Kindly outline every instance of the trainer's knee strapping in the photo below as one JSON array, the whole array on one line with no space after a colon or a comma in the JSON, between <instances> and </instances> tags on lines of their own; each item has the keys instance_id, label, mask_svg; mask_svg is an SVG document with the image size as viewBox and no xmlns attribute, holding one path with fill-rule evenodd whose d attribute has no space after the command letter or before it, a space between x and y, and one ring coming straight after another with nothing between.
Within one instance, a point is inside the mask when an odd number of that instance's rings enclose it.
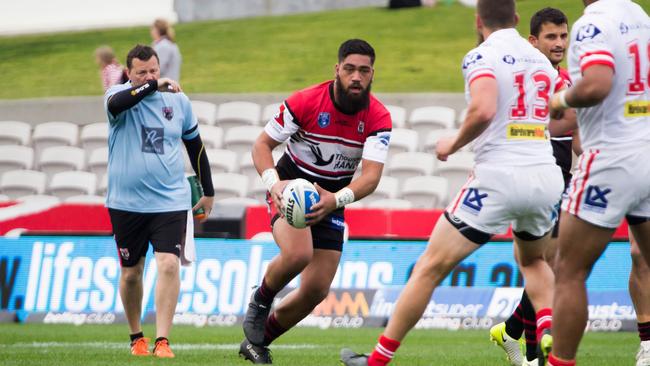
<instances>
[{"instance_id":1,"label":"trainer's knee strapping","mask_svg":"<svg viewBox=\"0 0 650 366\"><path fill-rule=\"evenodd\" d=\"M470 226L457 217L445 211L444 214L445 217L448 221L453 226L465 237L469 240L476 244L481 245L486 243L492 238L492 234L481 231Z\"/></svg>"}]
</instances>

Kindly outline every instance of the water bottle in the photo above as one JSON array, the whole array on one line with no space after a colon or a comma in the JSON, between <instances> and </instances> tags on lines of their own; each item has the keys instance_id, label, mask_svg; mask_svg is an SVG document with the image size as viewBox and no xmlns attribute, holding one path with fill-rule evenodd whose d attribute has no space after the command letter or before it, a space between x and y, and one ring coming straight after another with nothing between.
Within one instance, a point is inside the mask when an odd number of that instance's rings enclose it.
<instances>
[{"instance_id":1,"label":"water bottle","mask_svg":"<svg viewBox=\"0 0 650 366\"><path fill-rule=\"evenodd\" d=\"M203 191L200 183L196 175L192 175L187 177L188 181L190 185L191 193L191 204L193 208L198 202L203 195ZM198 219L202 219L206 216L203 208L198 209L193 211L194 218Z\"/></svg>"}]
</instances>

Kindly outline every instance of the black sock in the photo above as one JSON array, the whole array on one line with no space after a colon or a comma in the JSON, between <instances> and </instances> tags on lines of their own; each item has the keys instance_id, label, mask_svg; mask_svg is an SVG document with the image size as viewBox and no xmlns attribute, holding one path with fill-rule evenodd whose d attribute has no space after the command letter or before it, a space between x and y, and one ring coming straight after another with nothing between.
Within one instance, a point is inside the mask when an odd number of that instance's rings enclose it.
<instances>
[{"instance_id":1,"label":"black sock","mask_svg":"<svg viewBox=\"0 0 650 366\"><path fill-rule=\"evenodd\" d=\"M275 316L273 312L267 319L265 325L265 329L264 346L266 347L272 342L283 334L288 330L281 325L280 325Z\"/></svg>"},{"instance_id":2,"label":"black sock","mask_svg":"<svg viewBox=\"0 0 650 366\"><path fill-rule=\"evenodd\" d=\"M524 320L524 311L523 306L524 302L524 298L528 299L525 290L519 304L511 316L506 320L505 325L506 325L505 330L510 337L514 339L518 339L522 336L524 329L523 318Z\"/></svg>"},{"instance_id":3,"label":"black sock","mask_svg":"<svg viewBox=\"0 0 650 366\"><path fill-rule=\"evenodd\" d=\"M130 338L131 342L132 342L140 338L143 338L143 332L141 331L139 332L134 334L130 334Z\"/></svg>"},{"instance_id":4,"label":"black sock","mask_svg":"<svg viewBox=\"0 0 650 366\"><path fill-rule=\"evenodd\" d=\"M526 356L528 361L531 361L537 358L537 325L536 312L526 292L524 292L524 296L522 298L521 304L523 312L523 320L524 328L526 339Z\"/></svg>"},{"instance_id":5,"label":"black sock","mask_svg":"<svg viewBox=\"0 0 650 366\"><path fill-rule=\"evenodd\" d=\"M641 341L646 341L650 340L650 322L646 322L644 323L637 323L639 335Z\"/></svg>"},{"instance_id":6,"label":"black sock","mask_svg":"<svg viewBox=\"0 0 650 366\"><path fill-rule=\"evenodd\" d=\"M255 291L254 298L256 302L269 306L271 305L273 301L279 290L274 290L268 287L268 286L264 278L260 287Z\"/></svg>"},{"instance_id":7,"label":"black sock","mask_svg":"<svg viewBox=\"0 0 650 366\"><path fill-rule=\"evenodd\" d=\"M156 343L162 340L167 340L169 344L169 342L168 339L165 337L158 337L157 339L156 337L155 343Z\"/></svg>"}]
</instances>

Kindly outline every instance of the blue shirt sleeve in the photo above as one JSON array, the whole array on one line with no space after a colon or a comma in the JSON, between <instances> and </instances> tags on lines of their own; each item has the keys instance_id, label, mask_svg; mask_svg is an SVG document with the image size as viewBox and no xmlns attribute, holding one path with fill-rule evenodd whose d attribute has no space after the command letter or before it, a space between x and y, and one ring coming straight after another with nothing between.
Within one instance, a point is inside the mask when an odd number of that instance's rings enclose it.
<instances>
[{"instance_id":1,"label":"blue shirt sleeve","mask_svg":"<svg viewBox=\"0 0 650 366\"><path fill-rule=\"evenodd\" d=\"M190 140L194 138L199 135L198 125L198 121L192 110L191 104L188 97L184 94L182 94L183 119L182 138L185 140Z\"/></svg>"}]
</instances>

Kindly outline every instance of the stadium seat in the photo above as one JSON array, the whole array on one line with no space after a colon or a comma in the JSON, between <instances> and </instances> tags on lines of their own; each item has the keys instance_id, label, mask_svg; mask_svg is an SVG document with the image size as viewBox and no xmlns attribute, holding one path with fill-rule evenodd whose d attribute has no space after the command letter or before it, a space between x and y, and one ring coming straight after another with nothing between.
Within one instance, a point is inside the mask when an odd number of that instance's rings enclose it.
<instances>
[{"instance_id":1,"label":"stadium seat","mask_svg":"<svg viewBox=\"0 0 650 366\"><path fill-rule=\"evenodd\" d=\"M94 173L98 176L102 176L106 173L107 169L108 161L108 147L102 147L94 150L90 153L88 160L88 170Z\"/></svg>"},{"instance_id":2,"label":"stadium seat","mask_svg":"<svg viewBox=\"0 0 650 366\"><path fill-rule=\"evenodd\" d=\"M81 145L90 155L95 149L109 146L108 145L108 141L109 127L107 122L101 122L99 123L93 123L83 126L80 135Z\"/></svg>"},{"instance_id":3,"label":"stadium seat","mask_svg":"<svg viewBox=\"0 0 650 366\"><path fill-rule=\"evenodd\" d=\"M3 173L0 179L0 192L14 199L21 196L37 194L41 194L45 191L46 181L47 178L45 173L31 170L14 170Z\"/></svg>"},{"instance_id":4,"label":"stadium seat","mask_svg":"<svg viewBox=\"0 0 650 366\"><path fill-rule=\"evenodd\" d=\"M393 105L384 105L391 115L392 125L393 128L404 128L406 124L406 109L402 107Z\"/></svg>"},{"instance_id":5,"label":"stadium seat","mask_svg":"<svg viewBox=\"0 0 650 366\"><path fill-rule=\"evenodd\" d=\"M40 156L40 154L45 148L53 146L76 146L78 141L79 128L76 124L68 122L47 122L36 125L33 132L32 141L36 156Z\"/></svg>"},{"instance_id":6,"label":"stadium seat","mask_svg":"<svg viewBox=\"0 0 650 366\"><path fill-rule=\"evenodd\" d=\"M108 178L107 174L104 174L99 180L99 184L98 184L96 193L99 195L106 196L107 192L108 182Z\"/></svg>"},{"instance_id":7,"label":"stadium seat","mask_svg":"<svg viewBox=\"0 0 650 366\"><path fill-rule=\"evenodd\" d=\"M30 195L22 196L17 198L16 201L21 202L28 202L30 203L35 202L40 203L57 204L61 202L61 200L57 197L49 195L41 194L43 195Z\"/></svg>"},{"instance_id":8,"label":"stadium seat","mask_svg":"<svg viewBox=\"0 0 650 366\"><path fill-rule=\"evenodd\" d=\"M233 151L222 149L207 149L206 152L208 159L210 163L211 173L232 173L236 172L237 166L237 154Z\"/></svg>"},{"instance_id":9,"label":"stadium seat","mask_svg":"<svg viewBox=\"0 0 650 366\"><path fill-rule=\"evenodd\" d=\"M265 203L256 199L248 197L228 197L230 198L225 198L218 201L215 201L215 205L228 206L240 206L244 207L265 205Z\"/></svg>"},{"instance_id":10,"label":"stadium seat","mask_svg":"<svg viewBox=\"0 0 650 366\"><path fill-rule=\"evenodd\" d=\"M84 204L105 205L105 197L96 195L75 195L77 196L72 196L65 198L64 202L71 204Z\"/></svg>"},{"instance_id":11,"label":"stadium seat","mask_svg":"<svg viewBox=\"0 0 650 366\"><path fill-rule=\"evenodd\" d=\"M250 241L273 242L274 242L273 233L271 232L259 232L251 237Z\"/></svg>"},{"instance_id":12,"label":"stadium seat","mask_svg":"<svg viewBox=\"0 0 650 366\"><path fill-rule=\"evenodd\" d=\"M222 148L223 144L223 129L216 126L203 125L199 127L200 135L206 149L218 149Z\"/></svg>"},{"instance_id":13,"label":"stadium seat","mask_svg":"<svg viewBox=\"0 0 650 366\"><path fill-rule=\"evenodd\" d=\"M196 100L191 101L192 110L197 119L200 124L210 125L214 125L217 112L217 105L213 103L209 102Z\"/></svg>"},{"instance_id":14,"label":"stadium seat","mask_svg":"<svg viewBox=\"0 0 650 366\"><path fill-rule=\"evenodd\" d=\"M94 195L96 190L97 178L95 174L89 172L77 171L67 171L54 174L48 187L49 193L58 197L64 200L69 197L79 195Z\"/></svg>"},{"instance_id":15,"label":"stadium seat","mask_svg":"<svg viewBox=\"0 0 650 366\"><path fill-rule=\"evenodd\" d=\"M85 151L80 148L69 146L52 146L44 149L39 157L37 165L39 169L50 177L59 172L75 170L83 170L85 161Z\"/></svg>"},{"instance_id":16,"label":"stadium seat","mask_svg":"<svg viewBox=\"0 0 650 366\"><path fill-rule=\"evenodd\" d=\"M371 202L364 207L369 208L392 209L411 209L413 206L411 202L406 200L400 199L382 199Z\"/></svg>"},{"instance_id":17,"label":"stadium seat","mask_svg":"<svg viewBox=\"0 0 650 366\"><path fill-rule=\"evenodd\" d=\"M226 198L235 197L245 197L248 189L248 178L244 175L232 173L218 173L212 175L213 184L215 192L215 202Z\"/></svg>"},{"instance_id":18,"label":"stadium seat","mask_svg":"<svg viewBox=\"0 0 650 366\"><path fill-rule=\"evenodd\" d=\"M422 176L418 177L412 177L405 180L400 195L402 199L412 202L414 208L436 208L443 207L447 201L448 191L448 183L445 178L432 176Z\"/></svg>"},{"instance_id":19,"label":"stadium seat","mask_svg":"<svg viewBox=\"0 0 650 366\"><path fill-rule=\"evenodd\" d=\"M465 119L467 114L468 108L464 108L459 114L458 118L456 122L456 126L459 127L461 126Z\"/></svg>"},{"instance_id":20,"label":"stadium seat","mask_svg":"<svg viewBox=\"0 0 650 366\"><path fill-rule=\"evenodd\" d=\"M9 196L2 194L0 194L0 202L5 202L10 201L10 200Z\"/></svg>"},{"instance_id":21,"label":"stadium seat","mask_svg":"<svg viewBox=\"0 0 650 366\"><path fill-rule=\"evenodd\" d=\"M409 123L410 127L418 133L420 146L428 132L437 129L449 129L455 127L455 110L451 108L440 106L430 106L428 107L421 107L413 110L410 116Z\"/></svg>"},{"instance_id":22,"label":"stadium seat","mask_svg":"<svg viewBox=\"0 0 650 366\"><path fill-rule=\"evenodd\" d=\"M398 153L407 152L413 152L417 150L418 146L418 133L414 130L402 128L393 128L391 132L391 136L389 146L389 157Z\"/></svg>"},{"instance_id":23,"label":"stadium seat","mask_svg":"<svg viewBox=\"0 0 650 366\"><path fill-rule=\"evenodd\" d=\"M27 146L13 145L0 145L0 174L7 171L12 170L24 169L28 170L33 167L34 153L33 149Z\"/></svg>"},{"instance_id":24,"label":"stadium seat","mask_svg":"<svg viewBox=\"0 0 650 366\"><path fill-rule=\"evenodd\" d=\"M423 176L432 175L435 167L435 157L431 154L414 152L412 153L399 153L389 158L388 170L386 174L399 180L401 185L405 180L407 178L415 176Z\"/></svg>"},{"instance_id":25,"label":"stadium seat","mask_svg":"<svg viewBox=\"0 0 650 366\"><path fill-rule=\"evenodd\" d=\"M262 202L266 202L267 189L260 177L256 177L258 178L250 181L250 187L247 193L247 196Z\"/></svg>"},{"instance_id":26,"label":"stadium seat","mask_svg":"<svg viewBox=\"0 0 650 366\"><path fill-rule=\"evenodd\" d=\"M218 126L223 128L226 133L230 128L238 126L257 125L259 124L261 113L261 108L259 104L250 102L238 101L224 103L219 105L217 113L216 123Z\"/></svg>"},{"instance_id":27,"label":"stadium seat","mask_svg":"<svg viewBox=\"0 0 650 366\"><path fill-rule=\"evenodd\" d=\"M364 208L365 206L364 202L367 197L364 198L364 199L357 201L351 203L345 206L346 209L353 209Z\"/></svg>"},{"instance_id":28,"label":"stadium seat","mask_svg":"<svg viewBox=\"0 0 650 366\"><path fill-rule=\"evenodd\" d=\"M284 103L280 102L278 103L274 103L266 105L263 109L261 118L260 122L262 126L266 125L266 124L270 119L274 117L275 114L279 112L279 108Z\"/></svg>"},{"instance_id":29,"label":"stadium seat","mask_svg":"<svg viewBox=\"0 0 650 366\"><path fill-rule=\"evenodd\" d=\"M471 171L472 171L474 164L474 154L467 152L459 152L449 156L448 160L445 162L439 162L436 168L435 175L446 178L449 184L449 188L448 191L450 195L455 195L458 191L466 182Z\"/></svg>"},{"instance_id":30,"label":"stadium seat","mask_svg":"<svg viewBox=\"0 0 650 366\"><path fill-rule=\"evenodd\" d=\"M373 193L365 197L360 201L363 205L367 205L371 202L376 201L382 199L392 199L397 197L399 190L399 181L397 178L390 176L383 176L380 180L377 187Z\"/></svg>"},{"instance_id":31,"label":"stadium seat","mask_svg":"<svg viewBox=\"0 0 650 366\"><path fill-rule=\"evenodd\" d=\"M243 154L250 154L253 144L259 135L263 130L263 128L259 126L238 126L230 129L225 133L224 144L226 148L235 152L236 152L240 158Z\"/></svg>"},{"instance_id":32,"label":"stadium seat","mask_svg":"<svg viewBox=\"0 0 650 366\"><path fill-rule=\"evenodd\" d=\"M422 143L420 151L431 154L435 154L435 147L437 142L440 138L447 137L451 137L456 136L459 130L455 129L436 129L428 132ZM467 144L466 146L460 150L467 150L471 144Z\"/></svg>"},{"instance_id":33,"label":"stadium seat","mask_svg":"<svg viewBox=\"0 0 650 366\"><path fill-rule=\"evenodd\" d=\"M31 125L27 123L18 121L0 121L0 145L29 145L30 141L31 131Z\"/></svg>"}]
</instances>

